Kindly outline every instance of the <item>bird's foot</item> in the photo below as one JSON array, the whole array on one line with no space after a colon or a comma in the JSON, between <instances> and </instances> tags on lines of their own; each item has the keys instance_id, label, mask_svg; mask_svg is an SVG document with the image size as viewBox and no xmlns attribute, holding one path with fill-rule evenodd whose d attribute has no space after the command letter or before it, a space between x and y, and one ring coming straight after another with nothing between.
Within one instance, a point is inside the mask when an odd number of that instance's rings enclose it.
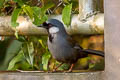
<instances>
[{"instance_id":1,"label":"bird's foot","mask_svg":"<svg viewBox=\"0 0 120 80\"><path fill-rule=\"evenodd\" d=\"M56 69L53 69L52 72L57 72Z\"/></svg>"},{"instance_id":2,"label":"bird's foot","mask_svg":"<svg viewBox=\"0 0 120 80\"><path fill-rule=\"evenodd\" d=\"M68 71L63 71L67 73L73 72L72 71L72 69L74 65L73 63Z\"/></svg>"},{"instance_id":3,"label":"bird's foot","mask_svg":"<svg viewBox=\"0 0 120 80\"><path fill-rule=\"evenodd\" d=\"M64 73L71 73L73 71L71 70L66 70L68 71L64 71Z\"/></svg>"},{"instance_id":4,"label":"bird's foot","mask_svg":"<svg viewBox=\"0 0 120 80\"><path fill-rule=\"evenodd\" d=\"M56 71L51 70L53 71L47 71L47 73L54 73Z\"/></svg>"}]
</instances>

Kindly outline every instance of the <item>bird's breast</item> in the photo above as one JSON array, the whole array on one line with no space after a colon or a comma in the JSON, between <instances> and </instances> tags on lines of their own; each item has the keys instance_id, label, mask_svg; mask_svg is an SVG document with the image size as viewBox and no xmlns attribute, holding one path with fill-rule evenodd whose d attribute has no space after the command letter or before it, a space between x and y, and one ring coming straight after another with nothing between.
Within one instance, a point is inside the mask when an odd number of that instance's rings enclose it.
<instances>
[{"instance_id":1,"label":"bird's breast","mask_svg":"<svg viewBox=\"0 0 120 80\"><path fill-rule=\"evenodd\" d=\"M73 49L71 45L70 47L70 45L64 37L60 36L54 36L53 40L51 43L48 39L48 47L53 57L54 58L58 61L64 62L68 62L72 60L75 60L76 55L74 53L74 49Z\"/></svg>"}]
</instances>

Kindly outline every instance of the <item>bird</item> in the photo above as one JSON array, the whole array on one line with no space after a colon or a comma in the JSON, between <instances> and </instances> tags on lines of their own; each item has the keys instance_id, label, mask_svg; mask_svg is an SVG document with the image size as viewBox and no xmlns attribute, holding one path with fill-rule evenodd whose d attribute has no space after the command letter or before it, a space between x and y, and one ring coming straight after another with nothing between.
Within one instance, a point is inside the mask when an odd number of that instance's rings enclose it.
<instances>
[{"instance_id":1,"label":"bird","mask_svg":"<svg viewBox=\"0 0 120 80\"><path fill-rule=\"evenodd\" d=\"M67 63L71 64L71 66L68 71L69 72L71 72L74 65L78 60L78 59L83 58L88 56L88 54L91 54L100 56L104 57L104 52L102 51L87 49L83 49L79 44L74 41L70 35L68 35L62 22L56 19L50 19L48 20L38 27L42 27L46 29L48 33L48 38L47 45L48 43L48 48L53 58L58 61L62 63L57 67L53 70L56 71L58 67L60 67L63 63Z\"/></svg>"}]
</instances>

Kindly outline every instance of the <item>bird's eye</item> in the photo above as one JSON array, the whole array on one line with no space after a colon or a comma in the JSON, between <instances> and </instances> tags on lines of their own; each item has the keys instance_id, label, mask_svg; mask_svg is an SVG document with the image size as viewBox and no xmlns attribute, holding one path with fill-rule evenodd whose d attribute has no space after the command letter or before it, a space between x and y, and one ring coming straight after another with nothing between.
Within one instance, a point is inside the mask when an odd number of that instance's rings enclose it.
<instances>
[{"instance_id":1,"label":"bird's eye","mask_svg":"<svg viewBox=\"0 0 120 80\"><path fill-rule=\"evenodd\" d=\"M48 26L50 27L54 26L52 24L48 23Z\"/></svg>"}]
</instances>

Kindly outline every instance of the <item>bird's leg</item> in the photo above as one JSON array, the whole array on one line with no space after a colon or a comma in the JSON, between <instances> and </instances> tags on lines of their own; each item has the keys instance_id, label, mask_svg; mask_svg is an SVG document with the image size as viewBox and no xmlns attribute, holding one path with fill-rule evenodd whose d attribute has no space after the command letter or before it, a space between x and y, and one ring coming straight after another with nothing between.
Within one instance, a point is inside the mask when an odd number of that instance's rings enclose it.
<instances>
[{"instance_id":1,"label":"bird's leg","mask_svg":"<svg viewBox=\"0 0 120 80\"><path fill-rule=\"evenodd\" d=\"M71 72L73 68L74 64L71 64L71 65L68 71L66 72Z\"/></svg>"},{"instance_id":2,"label":"bird's leg","mask_svg":"<svg viewBox=\"0 0 120 80\"><path fill-rule=\"evenodd\" d=\"M54 73L63 63L62 63L60 64L54 69L53 70Z\"/></svg>"}]
</instances>

